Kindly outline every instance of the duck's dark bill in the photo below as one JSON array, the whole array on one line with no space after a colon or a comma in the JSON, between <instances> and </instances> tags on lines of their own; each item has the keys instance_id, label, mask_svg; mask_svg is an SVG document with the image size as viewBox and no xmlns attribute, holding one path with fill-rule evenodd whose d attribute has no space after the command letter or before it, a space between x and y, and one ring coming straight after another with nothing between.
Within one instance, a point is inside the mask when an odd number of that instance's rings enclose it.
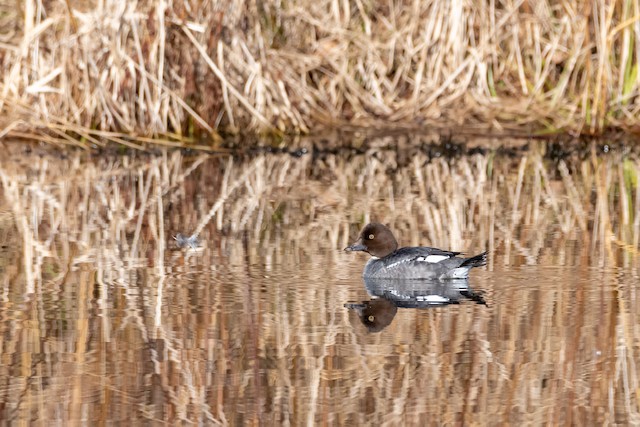
<instances>
[{"instance_id":1,"label":"duck's dark bill","mask_svg":"<svg viewBox=\"0 0 640 427\"><path fill-rule=\"evenodd\" d=\"M358 243L354 243L354 244L344 249L344 251L365 251L366 249L367 248L363 245Z\"/></svg>"}]
</instances>

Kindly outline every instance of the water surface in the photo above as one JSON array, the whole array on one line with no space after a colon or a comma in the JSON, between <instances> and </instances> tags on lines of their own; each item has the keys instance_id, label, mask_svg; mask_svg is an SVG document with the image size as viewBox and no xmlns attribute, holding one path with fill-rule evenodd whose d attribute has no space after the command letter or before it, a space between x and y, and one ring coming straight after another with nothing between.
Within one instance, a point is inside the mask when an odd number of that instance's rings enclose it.
<instances>
[{"instance_id":1,"label":"water surface","mask_svg":"<svg viewBox=\"0 0 640 427\"><path fill-rule=\"evenodd\" d=\"M489 149L443 157L423 148L409 152L379 149L356 153L310 151L307 155L263 154L232 159L222 156L186 157L177 152L154 156L133 155L108 158L34 156L27 161L1 160L0 274L0 418L13 424L168 423L295 425L415 425L630 424L639 422L640 311L638 294L639 162L635 154L623 150L554 157L544 143L534 143L517 155ZM369 329L350 305L377 300L360 276L368 255L342 252L357 236L360 227L372 219L389 224L402 245L428 245L473 253L489 249L489 265L473 270L467 286L474 296L421 308L396 307L387 326ZM199 248L179 248L174 235L198 233Z\"/></svg>"}]
</instances>

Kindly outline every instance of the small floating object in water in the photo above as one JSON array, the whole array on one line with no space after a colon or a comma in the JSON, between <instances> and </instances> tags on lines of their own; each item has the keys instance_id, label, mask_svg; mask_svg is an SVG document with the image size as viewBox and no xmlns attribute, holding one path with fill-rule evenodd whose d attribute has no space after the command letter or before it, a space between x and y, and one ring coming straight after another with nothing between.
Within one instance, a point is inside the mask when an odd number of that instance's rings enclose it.
<instances>
[{"instance_id":1,"label":"small floating object in water","mask_svg":"<svg viewBox=\"0 0 640 427\"><path fill-rule=\"evenodd\" d=\"M308 153L308 149L303 147L304 148L302 148L295 150L289 152L290 155L296 158L299 158L303 156Z\"/></svg>"},{"instance_id":2,"label":"small floating object in water","mask_svg":"<svg viewBox=\"0 0 640 427\"><path fill-rule=\"evenodd\" d=\"M179 233L173 237L176 243L179 248L184 248L195 249L199 247L200 243L196 235L189 236L185 236Z\"/></svg>"}]
</instances>

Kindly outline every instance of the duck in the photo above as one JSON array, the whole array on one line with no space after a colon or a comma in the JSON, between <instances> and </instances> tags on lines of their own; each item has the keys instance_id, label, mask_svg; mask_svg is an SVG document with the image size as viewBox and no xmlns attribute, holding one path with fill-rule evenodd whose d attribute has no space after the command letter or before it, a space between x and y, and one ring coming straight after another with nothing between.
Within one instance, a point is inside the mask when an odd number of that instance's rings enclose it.
<instances>
[{"instance_id":1,"label":"duck","mask_svg":"<svg viewBox=\"0 0 640 427\"><path fill-rule=\"evenodd\" d=\"M431 279L439 280L468 278L469 272L472 268L484 266L487 262L487 252L466 258L461 256L462 252L449 251L431 247L406 247L398 248L398 243L390 229L382 223L368 223L362 230L356 242L344 249L349 252L360 251L369 253L371 257L366 264L362 274L363 278L398 279Z\"/></svg>"}]
</instances>

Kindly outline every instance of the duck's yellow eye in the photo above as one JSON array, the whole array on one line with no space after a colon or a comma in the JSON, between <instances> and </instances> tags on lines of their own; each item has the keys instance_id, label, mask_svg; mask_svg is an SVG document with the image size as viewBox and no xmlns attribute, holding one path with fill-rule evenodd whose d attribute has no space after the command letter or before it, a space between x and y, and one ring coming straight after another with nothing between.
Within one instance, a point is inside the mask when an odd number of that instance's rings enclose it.
<instances>
[{"instance_id":1,"label":"duck's yellow eye","mask_svg":"<svg viewBox=\"0 0 640 427\"><path fill-rule=\"evenodd\" d=\"M375 236L373 235L375 234L369 234L368 238L369 240L373 240Z\"/></svg>"},{"instance_id":2,"label":"duck's yellow eye","mask_svg":"<svg viewBox=\"0 0 640 427\"><path fill-rule=\"evenodd\" d=\"M368 320L369 322L373 322L375 320L375 316L371 315L369 317L368 315Z\"/></svg>"}]
</instances>

